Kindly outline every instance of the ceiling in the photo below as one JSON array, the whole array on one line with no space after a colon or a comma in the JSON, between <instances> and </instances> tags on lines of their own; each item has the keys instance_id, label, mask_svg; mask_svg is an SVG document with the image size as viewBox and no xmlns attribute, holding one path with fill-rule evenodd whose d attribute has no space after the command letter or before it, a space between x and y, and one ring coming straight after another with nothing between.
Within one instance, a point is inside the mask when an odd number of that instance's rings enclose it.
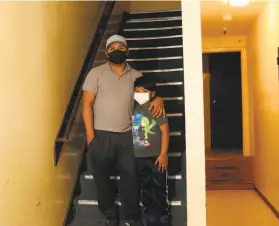
<instances>
[{"instance_id":1,"label":"ceiling","mask_svg":"<svg viewBox=\"0 0 279 226\"><path fill-rule=\"evenodd\" d=\"M225 3L224 0L217 1L202 1L201 4L202 36L216 36L223 35L223 28L226 27L227 35L246 35L249 28L254 20L255 20L266 3L267 0L253 1L248 5L244 7L232 7ZM222 16L229 13L232 17L232 21L224 21Z\"/></svg>"}]
</instances>

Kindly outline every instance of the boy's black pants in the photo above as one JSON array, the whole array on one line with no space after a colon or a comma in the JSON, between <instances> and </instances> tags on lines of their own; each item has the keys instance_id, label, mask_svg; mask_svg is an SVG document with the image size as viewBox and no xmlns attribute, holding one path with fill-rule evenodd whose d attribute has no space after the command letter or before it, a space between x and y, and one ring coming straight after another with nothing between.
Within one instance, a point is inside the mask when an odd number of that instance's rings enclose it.
<instances>
[{"instance_id":1,"label":"boy's black pants","mask_svg":"<svg viewBox=\"0 0 279 226\"><path fill-rule=\"evenodd\" d=\"M98 207L107 219L115 218L119 212L115 201L118 193L116 183L109 178L111 176L116 165L120 175L119 190L121 203L122 203L127 219L138 219L140 211L139 202L139 187L137 182L137 178L135 161L133 143L131 131L121 133L117 133L105 131L95 131L95 137L92 142L88 145L87 158L87 163L88 169L93 175L97 193Z\"/></svg>"},{"instance_id":2,"label":"boy's black pants","mask_svg":"<svg viewBox=\"0 0 279 226\"><path fill-rule=\"evenodd\" d=\"M141 199L144 207L145 214L150 215L157 216L168 215L170 216L168 200L167 181L167 172L158 171L158 167L155 163L156 157L149 157L147 158L137 158L137 168L139 176L140 182L140 186L142 191L141 195Z\"/></svg>"}]
</instances>

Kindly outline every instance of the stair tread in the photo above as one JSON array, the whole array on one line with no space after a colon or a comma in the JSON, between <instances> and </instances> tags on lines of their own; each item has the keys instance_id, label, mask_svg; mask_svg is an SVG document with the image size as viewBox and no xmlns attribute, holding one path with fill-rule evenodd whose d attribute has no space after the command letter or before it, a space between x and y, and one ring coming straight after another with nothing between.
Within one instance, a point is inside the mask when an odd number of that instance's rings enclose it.
<instances>
[{"instance_id":1,"label":"stair tread","mask_svg":"<svg viewBox=\"0 0 279 226\"><path fill-rule=\"evenodd\" d=\"M185 200L186 192L186 183L184 177L184 175L177 175L179 179L169 179L167 185L168 183L168 196L170 201L181 201ZM86 174L82 174L81 178L80 179L80 196L76 198L78 199L89 200L96 200L97 196L96 187L94 183L94 179L86 179ZM111 180L111 182L113 186L117 186L118 181L120 180Z\"/></svg>"},{"instance_id":2,"label":"stair tread","mask_svg":"<svg viewBox=\"0 0 279 226\"><path fill-rule=\"evenodd\" d=\"M76 214L74 220L67 226L94 226L103 225L104 219L97 206L84 205L80 205L76 210ZM186 210L185 206L180 206L179 208L175 207L170 207L170 209L172 216L172 221L173 225L178 226L186 226L185 217ZM124 216L122 208L120 206L119 210L120 222L120 226L124 226ZM145 223L145 218L143 213L141 217L143 223L144 221Z\"/></svg>"},{"instance_id":3,"label":"stair tread","mask_svg":"<svg viewBox=\"0 0 279 226\"><path fill-rule=\"evenodd\" d=\"M127 19L132 19L149 18L164 17L177 16L181 16L181 10L172 10L170 11L159 11L141 12L136 12L130 13L127 15Z\"/></svg>"},{"instance_id":4,"label":"stair tread","mask_svg":"<svg viewBox=\"0 0 279 226\"><path fill-rule=\"evenodd\" d=\"M175 27L171 27L153 28L141 28L125 29L121 34L126 37L129 38L151 37L169 36L178 35L182 35L182 26L173 26Z\"/></svg>"},{"instance_id":5,"label":"stair tread","mask_svg":"<svg viewBox=\"0 0 279 226\"><path fill-rule=\"evenodd\" d=\"M139 59L147 58L145 57L148 56L148 58L155 57L153 58L160 57L166 57L179 56L183 56L183 48L178 46L173 46L175 47L166 48L162 48L158 47L157 49L134 49L130 50L129 54L129 58L134 59L134 58ZM181 81L183 81L183 78L181 78Z\"/></svg>"}]
</instances>

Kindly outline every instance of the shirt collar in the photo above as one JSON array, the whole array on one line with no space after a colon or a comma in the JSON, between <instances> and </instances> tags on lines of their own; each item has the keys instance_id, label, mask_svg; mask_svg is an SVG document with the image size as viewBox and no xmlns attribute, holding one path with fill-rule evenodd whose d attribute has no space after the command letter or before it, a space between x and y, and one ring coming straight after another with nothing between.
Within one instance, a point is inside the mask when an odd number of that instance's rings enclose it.
<instances>
[{"instance_id":1,"label":"shirt collar","mask_svg":"<svg viewBox=\"0 0 279 226\"><path fill-rule=\"evenodd\" d=\"M131 66L126 62L126 67L123 73L124 74L131 70ZM104 64L106 65L106 69L112 71L113 72L112 68L111 67L108 62Z\"/></svg>"}]
</instances>

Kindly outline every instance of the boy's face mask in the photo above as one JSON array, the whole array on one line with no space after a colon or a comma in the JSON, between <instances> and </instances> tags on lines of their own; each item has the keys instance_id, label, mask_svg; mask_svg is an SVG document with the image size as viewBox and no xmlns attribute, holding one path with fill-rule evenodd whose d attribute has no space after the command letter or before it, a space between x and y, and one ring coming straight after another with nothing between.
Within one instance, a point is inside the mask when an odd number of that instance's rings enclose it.
<instances>
[{"instance_id":1,"label":"boy's face mask","mask_svg":"<svg viewBox=\"0 0 279 226\"><path fill-rule=\"evenodd\" d=\"M139 93L140 92L135 92L134 95L134 99L141 105L145 104L145 103L149 102L150 98L150 97L149 93L145 92Z\"/></svg>"}]
</instances>

